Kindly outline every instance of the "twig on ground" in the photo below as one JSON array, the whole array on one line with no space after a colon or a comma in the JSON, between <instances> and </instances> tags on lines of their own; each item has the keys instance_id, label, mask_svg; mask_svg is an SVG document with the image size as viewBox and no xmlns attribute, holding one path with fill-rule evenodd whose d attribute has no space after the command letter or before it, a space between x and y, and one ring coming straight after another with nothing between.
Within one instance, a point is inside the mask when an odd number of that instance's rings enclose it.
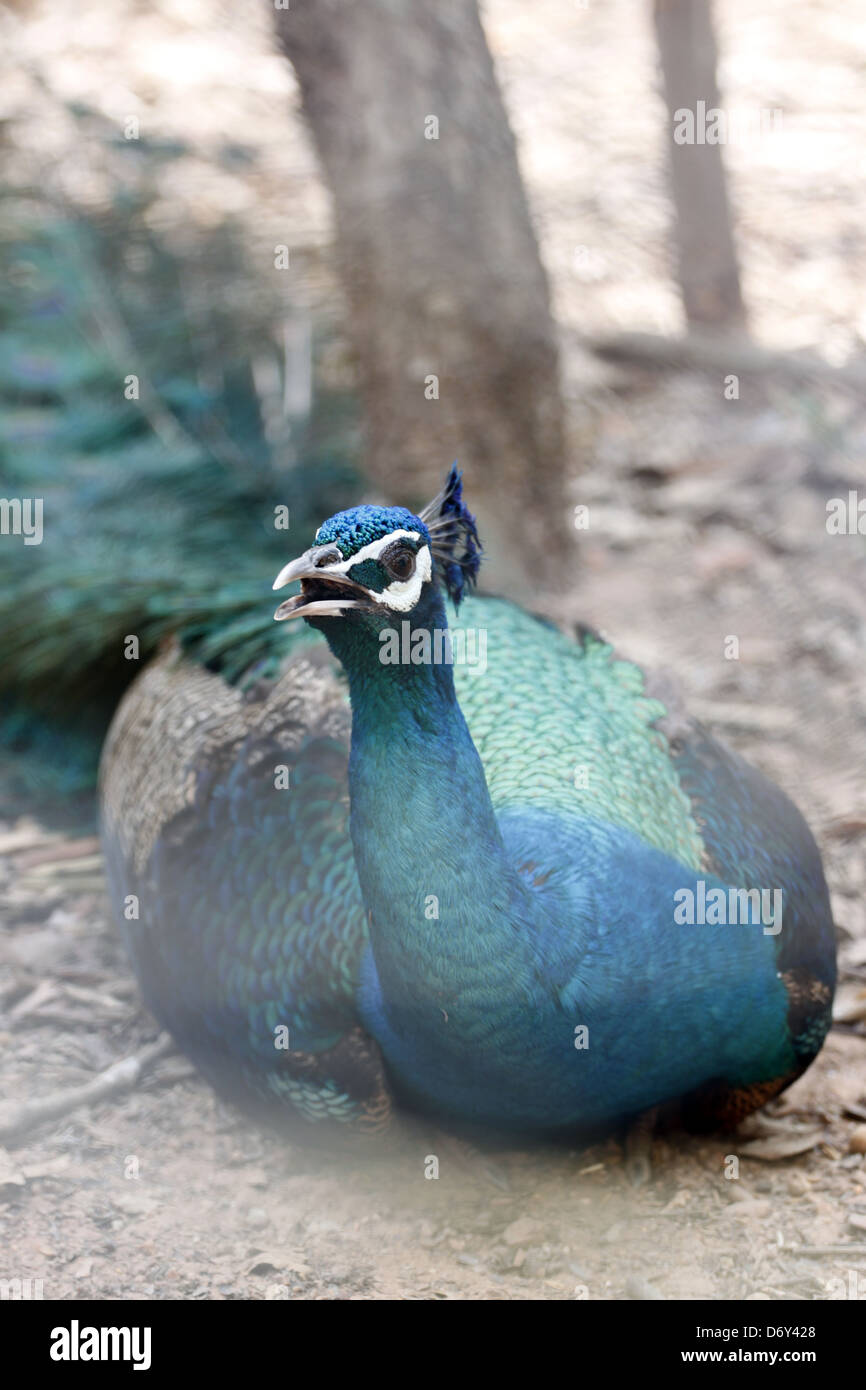
<instances>
[{"instance_id":1,"label":"twig on ground","mask_svg":"<svg viewBox=\"0 0 866 1390\"><path fill-rule=\"evenodd\" d=\"M855 1244L844 1244L820 1246L792 1246L788 1245L780 1247L781 1252L804 1257L854 1256L859 1257L866 1256L866 1244Z\"/></svg>"},{"instance_id":2,"label":"twig on ground","mask_svg":"<svg viewBox=\"0 0 866 1390\"><path fill-rule=\"evenodd\" d=\"M88 1083L27 1103L6 1102L0 1105L0 1142L7 1142L25 1137L34 1129L48 1121L56 1119L84 1106L95 1104L116 1094L132 1089L146 1071L160 1059L175 1050L173 1040L167 1035L162 1035L158 1040L138 1053L115 1063Z\"/></svg>"}]
</instances>

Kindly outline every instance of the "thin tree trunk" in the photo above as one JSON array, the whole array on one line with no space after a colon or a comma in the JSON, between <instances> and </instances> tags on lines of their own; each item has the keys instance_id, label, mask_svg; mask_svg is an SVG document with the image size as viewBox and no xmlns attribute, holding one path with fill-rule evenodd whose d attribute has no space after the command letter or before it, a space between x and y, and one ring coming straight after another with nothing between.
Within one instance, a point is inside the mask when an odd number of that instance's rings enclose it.
<instances>
[{"instance_id":1,"label":"thin tree trunk","mask_svg":"<svg viewBox=\"0 0 866 1390\"><path fill-rule=\"evenodd\" d=\"M734 331L745 326L745 316L720 143L701 142L702 113L721 107L716 75L717 51L709 0L654 0L654 19L670 121L669 144L679 281L688 324L701 329ZM683 111L695 112L695 141L678 144L673 137Z\"/></svg>"},{"instance_id":2,"label":"thin tree trunk","mask_svg":"<svg viewBox=\"0 0 866 1390\"><path fill-rule=\"evenodd\" d=\"M349 305L351 333L358 359L367 423L368 472L393 500L420 500L436 491L454 457L467 469L470 499L484 498L481 508L497 542L543 566L565 530L563 507L563 410L559 387L558 354L546 283L520 177L514 144L474 0L317 0L275 13L278 38L296 71L306 115L333 195L338 263Z\"/></svg>"}]
</instances>

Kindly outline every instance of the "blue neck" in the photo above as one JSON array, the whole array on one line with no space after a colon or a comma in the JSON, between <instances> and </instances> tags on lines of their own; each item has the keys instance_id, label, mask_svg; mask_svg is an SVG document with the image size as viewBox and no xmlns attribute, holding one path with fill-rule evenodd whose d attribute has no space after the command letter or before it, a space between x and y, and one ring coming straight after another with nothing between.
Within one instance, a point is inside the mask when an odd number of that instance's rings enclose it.
<instances>
[{"instance_id":1,"label":"blue neck","mask_svg":"<svg viewBox=\"0 0 866 1390\"><path fill-rule=\"evenodd\" d=\"M369 910L371 945L382 994L396 1023L405 1010L414 1028L432 1009L437 1025L477 988L498 987L499 995L511 993L495 944L517 919L526 919L532 912L524 887L507 857L479 757L457 701L451 664L382 664L378 632L360 624L343 624L327 636L349 677L353 721L349 774L352 837L363 896ZM448 622L440 597L433 593L424 611L412 614L412 632L444 630ZM458 1017L452 1033L461 1033Z\"/></svg>"}]
</instances>

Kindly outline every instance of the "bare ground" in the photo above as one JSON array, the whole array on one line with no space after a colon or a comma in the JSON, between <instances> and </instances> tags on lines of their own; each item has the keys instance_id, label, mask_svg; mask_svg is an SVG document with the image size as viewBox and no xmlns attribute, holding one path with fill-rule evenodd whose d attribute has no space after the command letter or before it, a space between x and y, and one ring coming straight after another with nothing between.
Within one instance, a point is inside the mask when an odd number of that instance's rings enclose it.
<instances>
[{"instance_id":1,"label":"bare ground","mask_svg":"<svg viewBox=\"0 0 866 1390\"><path fill-rule=\"evenodd\" d=\"M787 1159L750 1156L751 1133L701 1140L675 1135L655 1140L650 1183L631 1188L617 1141L580 1152L517 1149L469 1160L436 1131L407 1127L386 1142L338 1155L296 1146L224 1110L180 1056L166 1057L133 1090L40 1127L0 1155L0 1278L42 1279L46 1298L625 1298L826 1298L854 1288L866 1297L866 1157L850 1148L866 1118L866 691L862 676L866 619L864 538L827 534L826 502L863 486L866 411L847 394L742 378L739 401L725 401L722 381L681 372L657 379L600 366L579 347L578 331L676 327L678 311L665 272L663 177L646 17L624 1L587 9L550 0L534 8L496 0L485 14L515 120L564 334L575 444L574 502L590 507L555 616L600 625L625 653L678 676L692 709L779 782L799 804L820 840L833 896L843 974L838 1021L816 1065L771 1108L770 1150L810 1145ZM798 8L727 0L720 8L731 100L790 107L794 145L730 152L743 233L746 290L758 336L782 346L816 345L836 361L860 345L864 193L849 176L866 102L856 91L866 39L866 9L811 2ZM86 841L72 846L29 821L0 828L0 1039L4 1096L31 1099L79 1085L156 1038L105 912L98 851ZM202 143L225 109L245 118L273 159L264 223L290 183L303 232L314 242L326 233L326 210L282 68L267 66L267 83L251 80L261 40L226 21L225 32L209 28L210 7L165 5L144 18L120 5L70 19L63 82L87 86L87 52L101 46L104 100L123 116L149 62L149 98L165 123L190 122L194 51L210 88L201 108ZM19 39L60 72L53 12L35 5ZM439 1158L439 1179L425 1178L430 1154Z\"/></svg>"}]
</instances>

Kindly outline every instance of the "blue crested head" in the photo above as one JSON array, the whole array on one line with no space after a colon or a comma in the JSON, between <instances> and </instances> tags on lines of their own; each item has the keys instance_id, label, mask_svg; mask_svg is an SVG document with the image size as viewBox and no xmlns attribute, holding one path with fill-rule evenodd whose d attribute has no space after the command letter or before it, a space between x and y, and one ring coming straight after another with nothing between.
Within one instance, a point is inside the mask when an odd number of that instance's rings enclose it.
<instances>
[{"instance_id":1,"label":"blue crested head","mask_svg":"<svg viewBox=\"0 0 866 1390\"><path fill-rule=\"evenodd\" d=\"M430 537L427 528L422 520L405 508L364 504L337 513L322 524L316 534L315 545L336 544L344 559L350 558L363 548L397 530L418 533L429 545Z\"/></svg>"},{"instance_id":2,"label":"blue crested head","mask_svg":"<svg viewBox=\"0 0 866 1390\"><path fill-rule=\"evenodd\" d=\"M431 593L441 586L457 607L468 589L475 583L482 559L475 519L463 503L461 476L455 463L441 492L418 516L405 508L364 504L335 514L319 527L312 548L282 570L274 584L276 590L297 579L301 584L301 594L281 604L275 615L279 620L300 616L316 622L337 617L381 619L395 613L409 614Z\"/></svg>"}]
</instances>

